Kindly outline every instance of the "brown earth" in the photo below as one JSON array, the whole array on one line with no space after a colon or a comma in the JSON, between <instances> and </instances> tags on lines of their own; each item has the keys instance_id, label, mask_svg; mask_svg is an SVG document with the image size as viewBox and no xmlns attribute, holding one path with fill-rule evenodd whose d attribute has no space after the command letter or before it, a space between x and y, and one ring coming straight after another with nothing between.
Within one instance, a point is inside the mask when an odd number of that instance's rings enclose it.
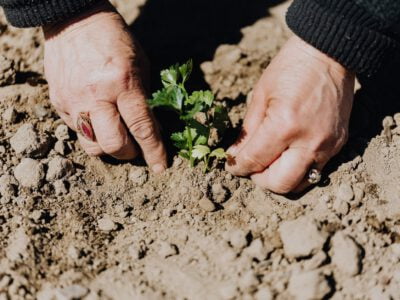
<instances>
[{"instance_id":1,"label":"brown earth","mask_svg":"<svg viewBox=\"0 0 400 300\"><path fill-rule=\"evenodd\" d=\"M319 186L296 198L288 198L260 190L247 179L234 177L218 167L204 176L200 167L191 170L179 157L174 157L172 167L162 176L154 176L142 165L112 163L85 155L72 132L68 131L49 104L47 87L42 70L42 39L39 29L21 30L10 27L1 16L0 25L1 52L7 59L0 59L0 111L1 119L0 142L0 299L290 299L400 299L400 184L400 116L385 118L383 132L375 134L360 125L346 147L328 168L329 174ZM247 96L263 70L290 34L284 25L283 16L287 3L273 8L241 31L242 35L238 41L229 45L217 45L214 59L208 62L198 58L204 77L218 97L228 105L233 126L238 127L244 116ZM140 17L140 7L147 1L120 1L116 4L130 24ZM356 107L354 120L372 111Z\"/></svg>"}]
</instances>

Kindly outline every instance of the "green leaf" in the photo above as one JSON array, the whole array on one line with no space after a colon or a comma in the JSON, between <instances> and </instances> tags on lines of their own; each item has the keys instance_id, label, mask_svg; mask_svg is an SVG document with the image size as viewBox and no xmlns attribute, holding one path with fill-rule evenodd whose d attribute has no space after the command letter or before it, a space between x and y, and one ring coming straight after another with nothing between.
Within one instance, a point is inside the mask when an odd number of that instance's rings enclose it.
<instances>
[{"instance_id":1,"label":"green leaf","mask_svg":"<svg viewBox=\"0 0 400 300\"><path fill-rule=\"evenodd\" d=\"M222 106L216 106L214 110L213 127L217 129L219 137L220 136L222 136L225 132L228 127L229 123L229 118L228 113L226 108Z\"/></svg>"},{"instance_id":2,"label":"green leaf","mask_svg":"<svg viewBox=\"0 0 400 300\"><path fill-rule=\"evenodd\" d=\"M194 105L198 103L202 103L209 107L211 107L214 100L214 96L212 92L210 91L194 91L191 96L186 100L185 104L188 105Z\"/></svg>"},{"instance_id":3,"label":"green leaf","mask_svg":"<svg viewBox=\"0 0 400 300\"><path fill-rule=\"evenodd\" d=\"M178 133L174 133L171 135L171 139L174 143L174 146L180 149L187 149L188 147L188 141L183 132L176 132Z\"/></svg>"},{"instance_id":4,"label":"green leaf","mask_svg":"<svg viewBox=\"0 0 400 300\"><path fill-rule=\"evenodd\" d=\"M191 119L187 121L187 122L190 127L195 130L196 134L196 138L193 138L194 145L207 145L208 140L210 132L209 128L203 125L197 121L193 119Z\"/></svg>"},{"instance_id":5,"label":"green leaf","mask_svg":"<svg viewBox=\"0 0 400 300\"><path fill-rule=\"evenodd\" d=\"M224 149L223 148L219 148L214 150L210 153L210 157L216 157L218 159L223 159L227 157L227 155Z\"/></svg>"},{"instance_id":6,"label":"green leaf","mask_svg":"<svg viewBox=\"0 0 400 300\"><path fill-rule=\"evenodd\" d=\"M204 108L204 105L202 103L198 102L192 108L185 113L187 114L182 114L181 117L182 120L186 121L194 118L194 117L198 112L202 112Z\"/></svg>"},{"instance_id":7,"label":"green leaf","mask_svg":"<svg viewBox=\"0 0 400 300\"><path fill-rule=\"evenodd\" d=\"M176 63L176 65L172 66L168 69L161 71L161 80L164 87L168 88L168 87L177 85L178 83L180 71L179 72L179 67Z\"/></svg>"},{"instance_id":8,"label":"green leaf","mask_svg":"<svg viewBox=\"0 0 400 300\"><path fill-rule=\"evenodd\" d=\"M180 75L182 79L182 84L184 84L187 80L191 74L192 73L193 65L193 61L190 59L187 63L180 66L179 69Z\"/></svg>"},{"instance_id":9,"label":"green leaf","mask_svg":"<svg viewBox=\"0 0 400 300\"><path fill-rule=\"evenodd\" d=\"M185 150L181 150L179 153L179 157L180 156L185 159L190 160L190 156L189 151Z\"/></svg>"},{"instance_id":10,"label":"green leaf","mask_svg":"<svg viewBox=\"0 0 400 300\"><path fill-rule=\"evenodd\" d=\"M210 148L207 146L202 145L198 145L194 147L192 153L192 157L199 160L204 158L205 157L209 154L210 154Z\"/></svg>"},{"instance_id":11,"label":"green leaf","mask_svg":"<svg viewBox=\"0 0 400 300\"><path fill-rule=\"evenodd\" d=\"M158 91L152 95L152 99L148 101L151 108L160 107L164 107L172 109L174 109L180 112L182 109L184 97L184 94L181 88L177 86L170 86L169 88L165 88L162 90Z\"/></svg>"}]
</instances>

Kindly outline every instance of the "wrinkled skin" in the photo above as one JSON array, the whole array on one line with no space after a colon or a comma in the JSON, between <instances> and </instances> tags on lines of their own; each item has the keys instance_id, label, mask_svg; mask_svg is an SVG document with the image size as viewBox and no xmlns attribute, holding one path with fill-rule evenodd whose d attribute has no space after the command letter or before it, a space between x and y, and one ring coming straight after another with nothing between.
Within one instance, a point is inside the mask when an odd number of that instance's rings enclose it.
<instances>
[{"instance_id":1,"label":"wrinkled skin","mask_svg":"<svg viewBox=\"0 0 400 300\"><path fill-rule=\"evenodd\" d=\"M66 23L44 28L45 40L45 72L50 91L50 99L59 114L69 127L76 131L77 116L81 112L89 112L96 138L95 142L90 141L78 134L79 141L84 149L88 154L96 156L106 154L122 160L129 160L134 158L142 152L147 164L157 173L162 172L167 166L165 149L161 140L157 124L150 109L147 105L142 80L144 76L140 68L144 61L141 50L127 30L126 24L121 17L108 2L104 1L88 12Z\"/></svg>"},{"instance_id":2,"label":"wrinkled skin","mask_svg":"<svg viewBox=\"0 0 400 300\"><path fill-rule=\"evenodd\" d=\"M305 189L308 185L306 178L310 168L316 168L321 171L328 160L338 153L347 140L349 121L353 101L355 76L335 61L295 36L291 38L265 71L255 88L252 100L245 119L242 133L239 139L228 151L231 157L226 166L227 170L235 175L244 176L250 176L255 183L261 187L277 193L299 192Z\"/></svg>"}]
</instances>

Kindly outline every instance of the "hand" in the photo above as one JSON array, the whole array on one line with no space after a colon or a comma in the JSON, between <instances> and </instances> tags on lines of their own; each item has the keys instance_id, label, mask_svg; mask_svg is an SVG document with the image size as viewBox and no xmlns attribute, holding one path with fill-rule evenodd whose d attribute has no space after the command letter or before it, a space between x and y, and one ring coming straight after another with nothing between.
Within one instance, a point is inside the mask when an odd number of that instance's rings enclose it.
<instances>
[{"instance_id":1,"label":"hand","mask_svg":"<svg viewBox=\"0 0 400 300\"><path fill-rule=\"evenodd\" d=\"M255 88L252 100L245 119L241 136L237 142L228 151L233 158L227 163L226 169L237 176L250 176L256 184L263 188L282 194L303 191L309 185L305 179L310 168L322 170L328 160L338 153L347 140L349 120L352 107L355 76L335 61L294 35L287 43L265 71Z\"/></svg>"},{"instance_id":2,"label":"hand","mask_svg":"<svg viewBox=\"0 0 400 300\"><path fill-rule=\"evenodd\" d=\"M121 17L108 2L103 1L90 11L69 21L65 24L44 28L45 40L45 71L50 91L50 99L57 111L70 128L76 131L77 118L80 112L89 112L96 139L95 143L78 134L79 141L86 152L91 155L99 155L108 154L118 159L127 160L135 158L140 152L135 142L139 145L148 164L156 174L166 169L166 152L162 142L156 122L151 111L147 105L140 66L143 60L139 48L127 29L126 25Z\"/></svg>"}]
</instances>

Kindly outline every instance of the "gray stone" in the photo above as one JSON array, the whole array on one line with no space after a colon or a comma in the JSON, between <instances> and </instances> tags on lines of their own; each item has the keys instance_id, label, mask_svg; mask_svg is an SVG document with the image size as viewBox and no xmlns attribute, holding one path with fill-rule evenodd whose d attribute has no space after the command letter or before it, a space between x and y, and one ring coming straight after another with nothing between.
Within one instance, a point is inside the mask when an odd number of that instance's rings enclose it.
<instances>
[{"instance_id":1,"label":"gray stone","mask_svg":"<svg viewBox=\"0 0 400 300\"><path fill-rule=\"evenodd\" d=\"M47 135L42 134L38 134L33 125L29 123L23 125L18 129L16 133L10 140L10 144L12 148L17 154L26 155L29 157L38 158L45 156L49 150L50 145L50 141Z\"/></svg>"},{"instance_id":2,"label":"gray stone","mask_svg":"<svg viewBox=\"0 0 400 300\"><path fill-rule=\"evenodd\" d=\"M320 273L317 269L316 271L312 271L300 273L294 273L291 277L289 283L288 290L291 295L297 300L310 300L323 299L329 292L330 294L331 289L324 275Z\"/></svg>"},{"instance_id":3,"label":"gray stone","mask_svg":"<svg viewBox=\"0 0 400 300\"><path fill-rule=\"evenodd\" d=\"M56 142L54 146L54 149L58 154L65 155L67 150L66 144L62 141L61 142L60 140Z\"/></svg>"},{"instance_id":4,"label":"gray stone","mask_svg":"<svg viewBox=\"0 0 400 300\"><path fill-rule=\"evenodd\" d=\"M62 124L58 126L55 131L55 137L60 141L65 141L70 139L68 126L64 124Z\"/></svg>"},{"instance_id":5,"label":"gray stone","mask_svg":"<svg viewBox=\"0 0 400 300\"><path fill-rule=\"evenodd\" d=\"M11 197L16 195L18 183L14 176L6 174L0 177L0 194L4 197L10 198Z\"/></svg>"},{"instance_id":6,"label":"gray stone","mask_svg":"<svg viewBox=\"0 0 400 300\"><path fill-rule=\"evenodd\" d=\"M320 231L315 221L314 220L304 216L302 216L297 219L290 221L286 221L281 223L279 227L279 231L284 248L285 255L290 258L305 257L316 253L321 250L327 238L327 233Z\"/></svg>"},{"instance_id":7,"label":"gray stone","mask_svg":"<svg viewBox=\"0 0 400 300\"><path fill-rule=\"evenodd\" d=\"M28 188L39 188L41 185L45 176L45 173L43 164L35 160L28 158L24 158L20 163L14 170L14 175L17 180L21 186Z\"/></svg>"},{"instance_id":8,"label":"gray stone","mask_svg":"<svg viewBox=\"0 0 400 300\"><path fill-rule=\"evenodd\" d=\"M117 224L113 221L111 220L109 216L108 217L107 215L102 218L98 220L98 226L101 231L109 232L117 229Z\"/></svg>"},{"instance_id":9,"label":"gray stone","mask_svg":"<svg viewBox=\"0 0 400 300\"><path fill-rule=\"evenodd\" d=\"M69 160L65 158L58 156L57 156L50 160L48 164L48 168L46 178L47 181L51 182L60 179L64 177L72 176L75 172L75 168L72 162Z\"/></svg>"},{"instance_id":10,"label":"gray stone","mask_svg":"<svg viewBox=\"0 0 400 300\"><path fill-rule=\"evenodd\" d=\"M9 107L9 108L5 110L2 116L3 121L7 122L5 123L14 124L17 120L17 118L18 114L14 107Z\"/></svg>"},{"instance_id":11,"label":"gray stone","mask_svg":"<svg viewBox=\"0 0 400 300\"><path fill-rule=\"evenodd\" d=\"M53 182L53 186L55 191L55 194L58 196L63 195L68 193L68 189L67 189L66 185L63 180L57 180Z\"/></svg>"},{"instance_id":12,"label":"gray stone","mask_svg":"<svg viewBox=\"0 0 400 300\"><path fill-rule=\"evenodd\" d=\"M360 273L361 267L361 257L362 251L360 247L354 240L353 238L340 231L333 236L331 243L332 243L332 262L341 272L350 276L354 276Z\"/></svg>"},{"instance_id":13,"label":"gray stone","mask_svg":"<svg viewBox=\"0 0 400 300\"><path fill-rule=\"evenodd\" d=\"M28 257L27 249L30 241L23 228L21 227L16 231L12 237L11 235L6 251L6 255L9 260L15 262L19 262Z\"/></svg>"},{"instance_id":14,"label":"gray stone","mask_svg":"<svg viewBox=\"0 0 400 300\"><path fill-rule=\"evenodd\" d=\"M204 197L199 201L199 205L201 209L207 212L212 212L216 210L216 205L210 200L206 197Z\"/></svg>"},{"instance_id":15,"label":"gray stone","mask_svg":"<svg viewBox=\"0 0 400 300\"><path fill-rule=\"evenodd\" d=\"M354 193L351 184L347 183L343 183L338 187L337 194L337 198L343 201L350 202L354 197Z\"/></svg>"}]
</instances>

